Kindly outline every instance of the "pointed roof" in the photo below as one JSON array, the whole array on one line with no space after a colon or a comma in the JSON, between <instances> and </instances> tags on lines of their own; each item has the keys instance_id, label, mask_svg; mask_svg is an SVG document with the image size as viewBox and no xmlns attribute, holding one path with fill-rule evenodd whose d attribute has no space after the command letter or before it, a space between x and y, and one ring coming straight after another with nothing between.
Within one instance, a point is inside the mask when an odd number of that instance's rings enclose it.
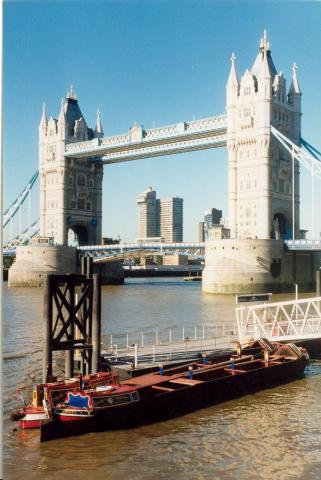
<instances>
[{"instance_id":1,"label":"pointed roof","mask_svg":"<svg viewBox=\"0 0 321 480\"><path fill-rule=\"evenodd\" d=\"M269 42L267 38L267 33L265 29L263 35L260 42L259 52L257 56L251 69L251 73L257 77L262 76L266 77L269 76L274 77L277 73L277 71L272 60Z\"/></svg>"},{"instance_id":2,"label":"pointed roof","mask_svg":"<svg viewBox=\"0 0 321 480\"><path fill-rule=\"evenodd\" d=\"M61 107L58 119L59 123L65 123L66 119L65 112L65 102L63 97L62 96L61 103Z\"/></svg>"},{"instance_id":3,"label":"pointed roof","mask_svg":"<svg viewBox=\"0 0 321 480\"><path fill-rule=\"evenodd\" d=\"M228 87L234 86L238 86L239 84L235 64L236 57L233 51L230 61L231 59L231 67L227 84Z\"/></svg>"},{"instance_id":4,"label":"pointed roof","mask_svg":"<svg viewBox=\"0 0 321 480\"><path fill-rule=\"evenodd\" d=\"M79 107L76 94L73 89L73 87L71 84L70 90L67 94L66 101L64 104L64 108L65 118L68 125L68 132L70 136L73 136L74 132L75 121L84 118L82 113Z\"/></svg>"},{"instance_id":5,"label":"pointed roof","mask_svg":"<svg viewBox=\"0 0 321 480\"><path fill-rule=\"evenodd\" d=\"M98 108L97 115L95 131L96 134L100 134L103 135L104 133L100 117L100 111Z\"/></svg>"},{"instance_id":6,"label":"pointed roof","mask_svg":"<svg viewBox=\"0 0 321 480\"><path fill-rule=\"evenodd\" d=\"M75 92L74 93L73 84L72 86L71 84L70 89L67 94L67 98L73 99L76 100L77 98L77 96Z\"/></svg>"},{"instance_id":7,"label":"pointed roof","mask_svg":"<svg viewBox=\"0 0 321 480\"><path fill-rule=\"evenodd\" d=\"M297 81L297 76L296 71L297 73L297 66L295 62L292 67L293 73L292 79L289 91L289 94L294 94L301 95L301 92L298 80Z\"/></svg>"},{"instance_id":8,"label":"pointed roof","mask_svg":"<svg viewBox=\"0 0 321 480\"><path fill-rule=\"evenodd\" d=\"M47 122L46 110L46 106L44 102L42 105L42 113L39 127L45 127L46 129L47 125L48 121Z\"/></svg>"}]
</instances>

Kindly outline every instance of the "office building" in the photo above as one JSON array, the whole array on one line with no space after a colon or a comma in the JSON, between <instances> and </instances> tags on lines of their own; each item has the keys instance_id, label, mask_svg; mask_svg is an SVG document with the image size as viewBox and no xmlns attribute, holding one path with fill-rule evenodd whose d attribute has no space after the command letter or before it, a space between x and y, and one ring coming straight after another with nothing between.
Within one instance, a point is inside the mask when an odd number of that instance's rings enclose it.
<instances>
[{"instance_id":1,"label":"office building","mask_svg":"<svg viewBox=\"0 0 321 480\"><path fill-rule=\"evenodd\" d=\"M173 197L171 198L165 198L160 200L160 235L164 240L166 242L183 242L183 198Z\"/></svg>"},{"instance_id":2,"label":"office building","mask_svg":"<svg viewBox=\"0 0 321 480\"><path fill-rule=\"evenodd\" d=\"M209 230L215 226L215 225L219 225L221 223L222 215L222 210L219 210L215 208L212 208L205 211L204 216L204 233L205 239L207 238Z\"/></svg>"},{"instance_id":3,"label":"office building","mask_svg":"<svg viewBox=\"0 0 321 480\"><path fill-rule=\"evenodd\" d=\"M147 190L138 195L136 201L138 208L138 235L139 239L143 239L155 237L159 237L159 231L157 216L157 210L156 191L149 187Z\"/></svg>"},{"instance_id":4,"label":"office building","mask_svg":"<svg viewBox=\"0 0 321 480\"><path fill-rule=\"evenodd\" d=\"M183 199L175 197L160 199L156 199L156 191L150 187L138 196L136 201L138 206L138 241L148 241L159 239L165 242L183 242Z\"/></svg>"}]
</instances>

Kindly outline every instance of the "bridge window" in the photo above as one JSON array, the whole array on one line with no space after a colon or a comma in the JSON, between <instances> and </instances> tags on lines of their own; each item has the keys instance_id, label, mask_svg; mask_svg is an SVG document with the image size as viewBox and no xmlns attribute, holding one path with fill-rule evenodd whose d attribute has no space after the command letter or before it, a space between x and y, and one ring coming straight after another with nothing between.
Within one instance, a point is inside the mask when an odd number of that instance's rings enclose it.
<instances>
[{"instance_id":1,"label":"bridge window","mask_svg":"<svg viewBox=\"0 0 321 480\"><path fill-rule=\"evenodd\" d=\"M251 87L245 87L244 90L244 95L246 96L251 94Z\"/></svg>"},{"instance_id":2,"label":"bridge window","mask_svg":"<svg viewBox=\"0 0 321 480\"><path fill-rule=\"evenodd\" d=\"M283 193L284 191L284 181L283 179L279 179L279 192Z\"/></svg>"},{"instance_id":3,"label":"bridge window","mask_svg":"<svg viewBox=\"0 0 321 480\"><path fill-rule=\"evenodd\" d=\"M72 197L70 201L70 208L76 208L76 201L75 197Z\"/></svg>"},{"instance_id":4,"label":"bridge window","mask_svg":"<svg viewBox=\"0 0 321 480\"><path fill-rule=\"evenodd\" d=\"M68 179L68 183L69 185L73 185L73 176L69 175Z\"/></svg>"},{"instance_id":5,"label":"bridge window","mask_svg":"<svg viewBox=\"0 0 321 480\"><path fill-rule=\"evenodd\" d=\"M86 202L85 198L79 197L77 203L77 208L81 210L85 210Z\"/></svg>"},{"instance_id":6,"label":"bridge window","mask_svg":"<svg viewBox=\"0 0 321 480\"><path fill-rule=\"evenodd\" d=\"M85 186L86 181L85 180L85 176L83 174L79 174L77 178L77 185L81 186Z\"/></svg>"}]
</instances>

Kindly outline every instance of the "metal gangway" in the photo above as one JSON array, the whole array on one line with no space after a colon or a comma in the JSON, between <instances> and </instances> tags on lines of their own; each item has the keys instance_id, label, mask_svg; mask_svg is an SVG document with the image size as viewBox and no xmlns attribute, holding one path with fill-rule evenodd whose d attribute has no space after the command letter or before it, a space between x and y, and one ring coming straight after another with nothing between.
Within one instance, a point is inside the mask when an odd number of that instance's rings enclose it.
<instances>
[{"instance_id":1,"label":"metal gangway","mask_svg":"<svg viewBox=\"0 0 321 480\"><path fill-rule=\"evenodd\" d=\"M251 338L255 338L264 337L274 341L290 341L321 338L321 297L313 297L304 299L297 299L289 301L242 306L236 308L236 317L239 340L241 343L246 342Z\"/></svg>"},{"instance_id":2,"label":"metal gangway","mask_svg":"<svg viewBox=\"0 0 321 480\"><path fill-rule=\"evenodd\" d=\"M125 362L131 363L134 368L150 366L165 362L173 362L188 359L221 351L233 350L237 341L237 331L236 324L204 324L185 327L160 328L142 331L134 331L123 333L113 333L102 337L102 355L115 364Z\"/></svg>"}]
</instances>

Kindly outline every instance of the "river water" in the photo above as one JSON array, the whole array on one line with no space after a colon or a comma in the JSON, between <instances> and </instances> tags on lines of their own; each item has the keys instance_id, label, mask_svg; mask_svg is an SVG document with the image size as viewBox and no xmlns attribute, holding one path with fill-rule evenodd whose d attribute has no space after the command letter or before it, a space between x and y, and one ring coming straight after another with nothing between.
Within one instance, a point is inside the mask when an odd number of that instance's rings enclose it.
<instances>
[{"instance_id":1,"label":"river water","mask_svg":"<svg viewBox=\"0 0 321 480\"><path fill-rule=\"evenodd\" d=\"M4 363L5 376L4 407L5 480L42 480L75 478L81 480L123 480L182 479L186 480L221 479L257 480L275 478L279 480L302 479L321 479L321 362L315 361L309 367L304 379L195 412L179 418L127 431L97 433L39 444L39 431L13 431L14 424L9 420L10 412L19 402L15 392L18 387L29 387L34 380L41 380L42 356L42 289L9 289L4 287L5 312ZM160 328L193 327L197 324L230 324L234 319L234 297L202 294L199 282L186 283L176 278L157 279L128 279L124 286L103 287L102 302L103 322L103 335ZM280 300L280 296L274 295L273 300Z\"/></svg>"}]
</instances>

